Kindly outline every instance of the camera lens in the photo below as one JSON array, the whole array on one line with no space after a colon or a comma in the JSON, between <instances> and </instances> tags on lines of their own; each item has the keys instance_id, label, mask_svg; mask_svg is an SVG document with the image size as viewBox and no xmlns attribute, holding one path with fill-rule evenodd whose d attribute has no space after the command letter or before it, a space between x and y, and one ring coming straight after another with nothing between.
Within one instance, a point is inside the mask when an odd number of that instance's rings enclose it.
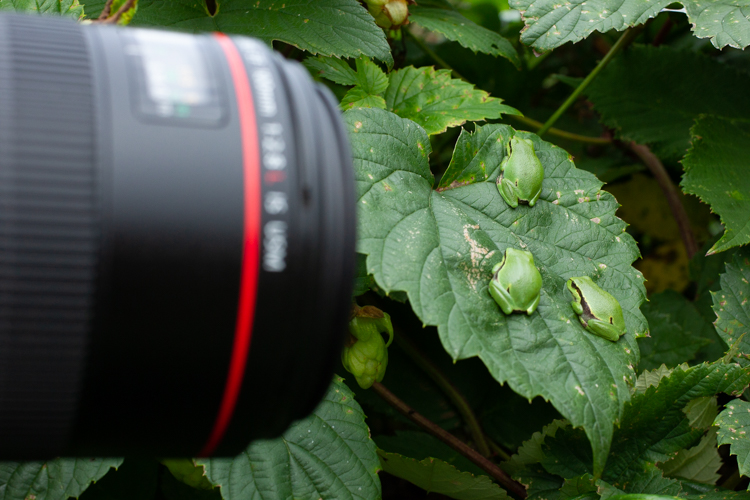
<instances>
[{"instance_id":1,"label":"camera lens","mask_svg":"<svg viewBox=\"0 0 750 500\"><path fill-rule=\"evenodd\" d=\"M297 64L283 60L258 40L214 34L196 35L78 23L37 16L0 15L0 240L0 459L37 459L55 456L99 455L205 456L237 454L253 439L278 436L290 423L313 410L330 382L349 312L354 264L355 205L350 152L334 99Z\"/></svg>"}]
</instances>

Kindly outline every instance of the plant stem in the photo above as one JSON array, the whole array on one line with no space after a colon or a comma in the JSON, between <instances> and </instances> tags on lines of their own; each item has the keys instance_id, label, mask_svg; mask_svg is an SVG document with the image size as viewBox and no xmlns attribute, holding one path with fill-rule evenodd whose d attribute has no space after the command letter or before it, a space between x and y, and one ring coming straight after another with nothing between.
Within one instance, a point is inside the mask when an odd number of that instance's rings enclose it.
<instances>
[{"instance_id":1,"label":"plant stem","mask_svg":"<svg viewBox=\"0 0 750 500\"><path fill-rule=\"evenodd\" d=\"M730 490L733 490L739 483L741 479L741 476L738 468L728 478L719 485L719 487Z\"/></svg>"},{"instance_id":2,"label":"plant stem","mask_svg":"<svg viewBox=\"0 0 750 500\"><path fill-rule=\"evenodd\" d=\"M554 128L550 128L547 130L549 134L570 140L592 144L609 144L613 141L609 138L601 137L593 137L581 135ZM536 120L524 116L514 115L505 115L533 128L538 129L542 127L542 123Z\"/></svg>"},{"instance_id":3,"label":"plant stem","mask_svg":"<svg viewBox=\"0 0 750 500\"><path fill-rule=\"evenodd\" d=\"M579 85L568 98L555 112L539 130L537 133L540 137L549 130L552 126L559 118L596 77L620 50L626 46L640 33L642 26L637 28L629 28L623 34L586 78Z\"/></svg>"},{"instance_id":4,"label":"plant stem","mask_svg":"<svg viewBox=\"0 0 750 500\"><path fill-rule=\"evenodd\" d=\"M477 419L471 407L461 393L439 369L408 339L399 333L394 336L395 342L409 357L416 365L420 367L443 392L450 400L460 413L464 421L468 426L473 439L479 451L483 456L488 457L492 454L488 443Z\"/></svg>"},{"instance_id":5,"label":"plant stem","mask_svg":"<svg viewBox=\"0 0 750 500\"><path fill-rule=\"evenodd\" d=\"M679 231L689 260L693 257L698 250L698 247L686 212L680 200L678 192L661 161L650 150L647 146L638 144L631 142L629 146L633 152L637 155L650 171L660 186L669 204L673 216L678 226Z\"/></svg>"},{"instance_id":6,"label":"plant stem","mask_svg":"<svg viewBox=\"0 0 750 500\"><path fill-rule=\"evenodd\" d=\"M508 451L491 439L487 438L490 445L491 449L505 461L510 460L511 456Z\"/></svg>"},{"instance_id":7,"label":"plant stem","mask_svg":"<svg viewBox=\"0 0 750 500\"><path fill-rule=\"evenodd\" d=\"M440 66L445 69L451 70L455 77L468 82L468 80L459 73L436 53L422 40L418 37L414 35L408 30L403 30L412 41L419 46L422 51L424 52Z\"/></svg>"},{"instance_id":8,"label":"plant stem","mask_svg":"<svg viewBox=\"0 0 750 500\"><path fill-rule=\"evenodd\" d=\"M400 413L443 442L470 460L485 471L510 492L522 499L526 499L526 491L524 486L515 481L496 465L460 440L414 410L392 393L379 382L375 382L371 387L377 394Z\"/></svg>"}]
</instances>

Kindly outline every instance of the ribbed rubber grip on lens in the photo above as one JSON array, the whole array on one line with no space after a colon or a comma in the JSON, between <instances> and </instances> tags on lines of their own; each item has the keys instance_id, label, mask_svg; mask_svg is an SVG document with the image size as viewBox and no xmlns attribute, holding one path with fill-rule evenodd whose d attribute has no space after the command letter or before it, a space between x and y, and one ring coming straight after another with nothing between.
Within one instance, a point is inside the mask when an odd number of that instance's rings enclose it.
<instances>
[{"instance_id":1,"label":"ribbed rubber grip on lens","mask_svg":"<svg viewBox=\"0 0 750 500\"><path fill-rule=\"evenodd\" d=\"M0 445L5 456L39 458L38 444L46 451L63 449L74 418L83 368L85 347L90 325L98 244L96 149L92 72L82 27L72 21L44 19L36 16L7 16L0 19L0 189Z\"/></svg>"}]
</instances>

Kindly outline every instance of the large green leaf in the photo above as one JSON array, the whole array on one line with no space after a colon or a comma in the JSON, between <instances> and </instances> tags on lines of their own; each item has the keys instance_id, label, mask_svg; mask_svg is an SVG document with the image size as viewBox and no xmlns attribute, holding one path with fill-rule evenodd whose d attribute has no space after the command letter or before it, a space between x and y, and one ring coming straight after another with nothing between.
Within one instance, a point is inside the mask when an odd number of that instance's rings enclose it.
<instances>
[{"instance_id":1,"label":"large green leaf","mask_svg":"<svg viewBox=\"0 0 750 500\"><path fill-rule=\"evenodd\" d=\"M677 50L669 47L633 46L612 61L592 83L586 91L589 98L607 126L616 130L621 139L651 145L656 154L662 158L676 160L682 157L690 146L690 131L695 119L702 113L735 118L750 117L750 93L746 92L748 78L732 68L700 54Z\"/></svg>"},{"instance_id":2,"label":"large green leaf","mask_svg":"<svg viewBox=\"0 0 750 500\"><path fill-rule=\"evenodd\" d=\"M80 4L78 0L5 0L0 2L0 11L12 11L30 13L34 12L42 14L54 14L66 16L78 19L82 17L84 13L84 7Z\"/></svg>"},{"instance_id":3,"label":"large green leaf","mask_svg":"<svg viewBox=\"0 0 750 500\"><path fill-rule=\"evenodd\" d=\"M252 36L268 42L279 40L315 54L349 57L368 56L393 64L390 49L383 32L375 23L373 18L357 0L290 0L281 2L274 0L259 0L251 2L240 0L227 0L219 2L217 12L212 16L208 13L205 3L191 0L173 0L166 2L155 0L139 0L137 12L130 26L163 27L193 32L215 31Z\"/></svg>"},{"instance_id":4,"label":"large green leaf","mask_svg":"<svg viewBox=\"0 0 750 500\"><path fill-rule=\"evenodd\" d=\"M4 500L64 500L70 497L76 498L88 488L90 484L103 477L110 469L119 467L122 462L120 458L104 459L81 458L71 459L61 458L46 462L0 462L0 497Z\"/></svg>"},{"instance_id":5,"label":"large green leaf","mask_svg":"<svg viewBox=\"0 0 750 500\"><path fill-rule=\"evenodd\" d=\"M540 201L533 207L510 208L499 194L494 181L503 155L490 156L484 170L493 173L484 181L442 191L432 190L433 178L427 162L431 147L425 131L413 122L377 109L362 109L345 112L353 149L359 207L358 252L368 254L367 268L383 291L404 290L416 315L426 324L437 325L444 348L456 360L478 355L498 382L507 382L514 391L530 399L538 395L550 400L562 415L586 430L595 451L597 471L604 465L614 427L635 381L633 367L639 359L635 336L646 334L647 325L638 307L645 298L642 275L630 266L639 255L634 240L624 230L626 225L613 215L618 205L592 174L576 169L567 153L529 133L516 132L504 124L483 127L498 131L506 144L515 132L532 140L546 172ZM493 265L500 261L508 246L531 251L544 280L539 308L533 315L503 315L487 291ZM628 333L615 344L584 331L570 305L571 297L564 284L569 277L589 275L622 303Z\"/></svg>"},{"instance_id":6,"label":"large green leaf","mask_svg":"<svg viewBox=\"0 0 750 500\"><path fill-rule=\"evenodd\" d=\"M691 130L692 140L692 147L682 162L685 169L681 185L685 192L698 196L720 216L726 232L709 251L709 254L723 251L735 246L744 245L750 242L750 223L748 217L750 210L750 178L747 174L750 164L750 122L735 122L716 117L701 117Z\"/></svg>"},{"instance_id":7,"label":"large green leaf","mask_svg":"<svg viewBox=\"0 0 750 500\"><path fill-rule=\"evenodd\" d=\"M619 427L615 432L610 454L602 479L616 487L629 492L636 492L625 488L643 472L645 466L658 462L666 462L681 450L691 448L699 443L711 421L706 422L702 419L691 418L687 413L690 401L720 393L737 394L742 392L750 382L750 373L738 365L719 362L686 368L682 364L660 380L658 384L650 387L643 393L636 393L626 407ZM541 462L548 472L569 478L592 472L584 438L579 430L565 430L557 432L554 439L545 440L544 457ZM659 493L655 491L645 491L649 493Z\"/></svg>"},{"instance_id":8,"label":"large green leaf","mask_svg":"<svg viewBox=\"0 0 750 500\"><path fill-rule=\"evenodd\" d=\"M502 103L501 99L491 97L486 92L476 89L472 84L456 79L451 79L451 70L436 70L431 67L416 68L411 66L393 72L389 75L390 83L385 94L387 109L400 116L414 121L423 127L429 135L440 133L451 127L457 126L469 121L474 121L499 118L504 114L520 115L519 111Z\"/></svg>"},{"instance_id":9,"label":"large green leaf","mask_svg":"<svg viewBox=\"0 0 750 500\"><path fill-rule=\"evenodd\" d=\"M448 463L436 458L426 458L420 461L395 453L391 453L378 450L383 470L395 476L406 480L430 493L438 493L459 500L511 500L506 492L485 475L477 476L467 472L460 471Z\"/></svg>"},{"instance_id":10,"label":"large green leaf","mask_svg":"<svg viewBox=\"0 0 750 500\"><path fill-rule=\"evenodd\" d=\"M539 50L549 50L568 42L576 43L596 31L605 32L614 29L621 31L629 27L645 23L674 2L670 0L570 0L562 3L557 0L510 0L510 5L522 12L526 25L521 37L522 42ZM697 0L681 0L695 35L700 38L710 38L715 47L720 48L727 46L742 48L750 45L750 0L715 0L708 2Z\"/></svg>"},{"instance_id":11,"label":"large green leaf","mask_svg":"<svg viewBox=\"0 0 750 500\"><path fill-rule=\"evenodd\" d=\"M650 338L640 338L638 341L641 354L639 369L652 370L663 364L672 367L695 358L696 354L701 348L709 343L714 329L712 324L705 320L692 303L688 301L680 294L670 290L650 296L649 302L643 304L641 309L649 323L650 331Z\"/></svg>"},{"instance_id":12,"label":"large green leaf","mask_svg":"<svg viewBox=\"0 0 750 500\"><path fill-rule=\"evenodd\" d=\"M511 43L497 33L476 24L455 10L414 5L409 8L410 14L410 21L431 31L442 34L448 39L459 43L475 52L480 52L503 57L511 61L516 67L520 67L520 60L517 52Z\"/></svg>"},{"instance_id":13,"label":"large green leaf","mask_svg":"<svg viewBox=\"0 0 750 500\"><path fill-rule=\"evenodd\" d=\"M750 249L745 248L735 254L732 264L726 263L726 273L722 274L720 278L721 290L712 293L714 305L713 307L717 317L715 324L716 330L729 347L733 347L737 350L736 354L740 356L740 363L748 366L748 356L750 356L750 335L746 335L750 330L750 307L749 303L750 291Z\"/></svg>"},{"instance_id":14,"label":"large green leaf","mask_svg":"<svg viewBox=\"0 0 750 500\"><path fill-rule=\"evenodd\" d=\"M375 445L370 438L364 415L343 379L336 377L322 402L310 416L295 423L278 439L255 441L243 452L233 458L199 459L196 463L205 465L207 478L214 484L221 487L222 497L226 500L247 500L261 498L268 500L293 498L330 500L344 498L380 498L380 484L377 474L379 463Z\"/></svg>"},{"instance_id":15,"label":"large green leaf","mask_svg":"<svg viewBox=\"0 0 750 500\"><path fill-rule=\"evenodd\" d=\"M727 404L725 408L716 419L714 424L718 426L718 441L720 445L726 444L730 445L730 454L736 455L740 472L744 476L750 476L750 435L747 434L750 429L750 403L736 399Z\"/></svg>"}]
</instances>

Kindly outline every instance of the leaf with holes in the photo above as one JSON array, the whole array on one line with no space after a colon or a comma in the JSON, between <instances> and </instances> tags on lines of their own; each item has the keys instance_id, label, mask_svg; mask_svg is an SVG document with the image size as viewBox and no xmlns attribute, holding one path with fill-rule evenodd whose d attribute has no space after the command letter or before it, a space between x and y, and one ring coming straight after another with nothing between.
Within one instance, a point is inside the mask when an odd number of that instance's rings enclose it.
<instances>
[{"instance_id":1,"label":"leaf with holes","mask_svg":"<svg viewBox=\"0 0 750 500\"><path fill-rule=\"evenodd\" d=\"M630 27L642 24L659 14L661 10L672 4L674 0L567 0L563 2L556 0L510 0L511 7L521 11L526 25L520 41L541 51L550 50L566 43L580 41L596 31L604 33L612 29L620 31ZM682 0L689 22L693 27L693 34L700 38L710 38L714 46L719 49L728 46L742 49L750 44L750 0L715 0L708 2L697 0Z\"/></svg>"},{"instance_id":2,"label":"leaf with holes","mask_svg":"<svg viewBox=\"0 0 750 500\"><path fill-rule=\"evenodd\" d=\"M736 348L740 363L744 366L749 365L748 358L750 354L750 329L750 249L744 248L735 254L732 263L726 263L726 273L722 274L720 278L721 290L712 293L714 311L717 317L715 324L716 330L728 346Z\"/></svg>"},{"instance_id":3,"label":"leaf with holes","mask_svg":"<svg viewBox=\"0 0 750 500\"><path fill-rule=\"evenodd\" d=\"M505 125L488 125L479 129L487 128L506 144L515 133L531 140L546 172L541 196L535 207L510 208L499 194L495 183L503 153L487 157L483 170L491 174L483 181L440 191L432 190L433 182L427 159L431 149L427 134L419 125L382 110L362 109L345 112L353 149L358 199L358 252L368 254L367 268L383 291L405 290L414 311L425 324L436 325L444 348L455 360L478 356L497 380L528 399L541 395L575 426L585 428L595 451L596 470L601 470L609 448L614 423L619 417L636 378L633 369L639 358L635 337L646 333L648 327L638 307L645 298L642 275L630 266L640 253L622 221L615 217L617 202L592 174L576 169L569 154L532 134L516 131ZM531 251L543 279L540 304L536 313L504 315L487 291L493 267L510 247ZM584 331L570 305L571 297L565 285L569 277L586 275L620 300L628 333L615 344Z\"/></svg>"},{"instance_id":4,"label":"leaf with holes","mask_svg":"<svg viewBox=\"0 0 750 500\"><path fill-rule=\"evenodd\" d=\"M711 206L712 211L719 215L725 227L725 232L709 251L708 254L720 252L739 245L744 245L750 242L750 221L747 216L750 211L750 178L746 175L750 164L750 122L732 121L716 117L701 117L691 129L692 147L682 162L685 170L681 184L684 191L697 196L703 201Z\"/></svg>"},{"instance_id":5,"label":"leaf with holes","mask_svg":"<svg viewBox=\"0 0 750 500\"><path fill-rule=\"evenodd\" d=\"M750 476L750 436L747 431L750 431L750 403L737 399L727 403L725 410L721 412L714 422L718 427L718 443L721 445L729 444L730 448L730 454L737 456L740 473L744 476Z\"/></svg>"},{"instance_id":6,"label":"leaf with holes","mask_svg":"<svg viewBox=\"0 0 750 500\"><path fill-rule=\"evenodd\" d=\"M739 394L750 384L750 373L737 364L727 364L720 361L712 364L703 364L692 367L679 366L644 392L635 394L625 408L619 427L615 432L610 454L602 479L616 487L623 489L643 474L643 470L651 464L665 462L682 450L698 445L712 420L698 419L689 404L697 398L708 398L720 393ZM554 438L545 440L544 457L540 462L548 472L568 478L592 472L590 465L590 452L585 446L585 438L578 429L558 431Z\"/></svg>"},{"instance_id":7,"label":"leaf with holes","mask_svg":"<svg viewBox=\"0 0 750 500\"><path fill-rule=\"evenodd\" d=\"M112 468L118 468L123 460L117 458L107 459L99 459L83 458L69 459L59 458L48 462L0 462L0 497L4 500L65 500L70 497L78 497L88 488L91 483L100 479Z\"/></svg>"},{"instance_id":8,"label":"leaf with holes","mask_svg":"<svg viewBox=\"0 0 750 500\"><path fill-rule=\"evenodd\" d=\"M248 500L262 497L267 500L297 498L309 498L329 500L343 498L356 498L367 499L380 497L380 484L377 474L379 463L375 444L370 438L361 408L341 378L336 377L323 400L311 415L295 423L279 439L255 441L243 452L233 458L198 459L196 463L205 465L207 478L215 485L220 487L224 500Z\"/></svg>"},{"instance_id":9,"label":"leaf with holes","mask_svg":"<svg viewBox=\"0 0 750 500\"><path fill-rule=\"evenodd\" d=\"M190 0L175 0L168 2L153 0L139 0L137 12L130 26L161 27L193 32L206 32L215 31L252 36L268 42L278 40L295 46L310 53L328 56L351 57L367 56L377 58L391 65L393 61L384 33L375 23L373 18L357 0L291 0L280 2L273 0L259 0L252 2L240 0L226 0L221 2L215 15L210 15L204 2L197 2Z\"/></svg>"},{"instance_id":10,"label":"leaf with holes","mask_svg":"<svg viewBox=\"0 0 750 500\"><path fill-rule=\"evenodd\" d=\"M442 34L448 39L454 41L471 50L505 58L512 62L516 67L520 67L520 60L517 51L509 41L495 32L474 23L455 10L414 5L409 8L410 16L408 20L430 31Z\"/></svg>"},{"instance_id":11,"label":"leaf with holes","mask_svg":"<svg viewBox=\"0 0 750 500\"><path fill-rule=\"evenodd\" d=\"M458 126L468 121L475 121L499 118L504 114L520 115L519 111L502 103L501 99L491 97L486 92L476 89L472 84L450 77L450 70L436 70L431 67L416 68L412 66L391 72L389 76L390 82L385 94L387 109L400 116L415 121L430 135L441 133L450 127Z\"/></svg>"}]
</instances>

